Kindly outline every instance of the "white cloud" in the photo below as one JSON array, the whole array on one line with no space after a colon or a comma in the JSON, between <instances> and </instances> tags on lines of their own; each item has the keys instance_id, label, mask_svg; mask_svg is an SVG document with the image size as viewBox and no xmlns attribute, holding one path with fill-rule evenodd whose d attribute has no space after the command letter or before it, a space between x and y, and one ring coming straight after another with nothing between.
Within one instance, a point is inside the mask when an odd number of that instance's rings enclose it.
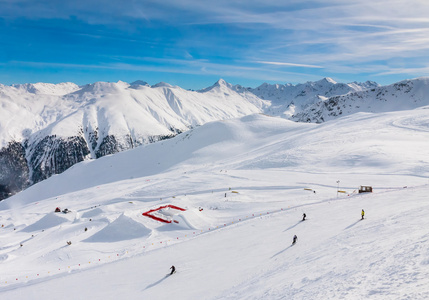
<instances>
[{"instance_id":1,"label":"white cloud","mask_svg":"<svg viewBox=\"0 0 429 300\"><path fill-rule=\"evenodd\" d=\"M283 62L260 61L256 61L256 63L264 64L281 66L296 67L313 68L324 68L321 66L304 64L291 63Z\"/></svg>"},{"instance_id":2,"label":"white cloud","mask_svg":"<svg viewBox=\"0 0 429 300\"><path fill-rule=\"evenodd\" d=\"M374 74L374 76L384 76L388 75L405 74L415 74L415 76L428 76L429 72L429 66L423 66L425 67L413 68L391 68L387 71Z\"/></svg>"}]
</instances>

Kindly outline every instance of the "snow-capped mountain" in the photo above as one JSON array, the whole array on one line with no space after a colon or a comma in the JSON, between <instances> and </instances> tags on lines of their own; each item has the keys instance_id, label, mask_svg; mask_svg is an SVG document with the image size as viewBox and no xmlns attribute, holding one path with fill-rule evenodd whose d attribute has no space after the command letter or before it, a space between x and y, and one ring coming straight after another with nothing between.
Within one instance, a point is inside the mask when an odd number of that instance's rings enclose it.
<instances>
[{"instance_id":1,"label":"snow-capped mountain","mask_svg":"<svg viewBox=\"0 0 429 300\"><path fill-rule=\"evenodd\" d=\"M215 85L206 91L193 92L164 83L160 83L151 87L147 83L138 81L131 84L120 82L115 83L99 82L79 87L73 83L53 84L38 83L8 86L0 85L0 102L2 108L0 112L0 193L13 193L31 184L62 172L76 163L87 159L96 158L174 136L179 133L208 122L238 117L263 111L269 103L250 93L239 93L229 88L223 80L219 80Z\"/></svg>"},{"instance_id":2,"label":"snow-capped mountain","mask_svg":"<svg viewBox=\"0 0 429 300\"><path fill-rule=\"evenodd\" d=\"M362 83L353 82L348 84L335 82L332 78L324 78L315 82L308 82L301 84L294 85L290 84L271 84L265 83L258 87L253 89L251 88L247 89L262 99L270 100L273 103L265 113L290 119L295 115L305 110L312 105L333 96L342 95L352 92L356 92L380 86L377 83L369 81Z\"/></svg>"},{"instance_id":3,"label":"snow-capped mountain","mask_svg":"<svg viewBox=\"0 0 429 300\"><path fill-rule=\"evenodd\" d=\"M359 112L367 112L376 113L412 109L429 105L429 77L406 80L387 86L375 86L370 88L352 92L342 95L332 97L318 101L292 116L291 119L301 122L313 122L320 123L340 117L350 115Z\"/></svg>"}]
</instances>

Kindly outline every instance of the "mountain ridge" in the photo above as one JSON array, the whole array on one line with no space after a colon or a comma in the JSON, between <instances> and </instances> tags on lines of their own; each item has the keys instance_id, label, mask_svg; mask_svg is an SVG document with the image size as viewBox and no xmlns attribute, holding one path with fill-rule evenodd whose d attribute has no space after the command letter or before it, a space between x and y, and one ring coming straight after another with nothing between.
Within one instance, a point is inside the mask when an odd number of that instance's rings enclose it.
<instances>
[{"instance_id":1,"label":"mountain ridge","mask_svg":"<svg viewBox=\"0 0 429 300\"><path fill-rule=\"evenodd\" d=\"M359 112L381 113L385 112L401 110L413 109L429 105L429 76L409 80L405 80L386 86L380 86L331 97L323 101L316 102L312 104L304 110L294 115L292 119L299 122L314 122L319 123L334 119L340 116L344 116Z\"/></svg>"}]
</instances>

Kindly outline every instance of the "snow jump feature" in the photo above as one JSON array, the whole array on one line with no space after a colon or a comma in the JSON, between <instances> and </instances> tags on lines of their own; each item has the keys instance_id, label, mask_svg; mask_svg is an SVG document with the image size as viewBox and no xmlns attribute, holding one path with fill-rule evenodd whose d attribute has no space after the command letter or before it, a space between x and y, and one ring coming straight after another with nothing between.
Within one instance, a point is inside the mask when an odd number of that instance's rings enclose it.
<instances>
[{"instance_id":1,"label":"snow jump feature","mask_svg":"<svg viewBox=\"0 0 429 300\"><path fill-rule=\"evenodd\" d=\"M164 205L166 206L161 206L155 209L152 209L146 212L142 213L142 215L153 219L160 222L166 223L170 223L174 222L178 223L178 221L177 220L173 220L171 217L175 215L180 211L186 211L186 209L181 208L177 206L171 205Z\"/></svg>"}]
</instances>

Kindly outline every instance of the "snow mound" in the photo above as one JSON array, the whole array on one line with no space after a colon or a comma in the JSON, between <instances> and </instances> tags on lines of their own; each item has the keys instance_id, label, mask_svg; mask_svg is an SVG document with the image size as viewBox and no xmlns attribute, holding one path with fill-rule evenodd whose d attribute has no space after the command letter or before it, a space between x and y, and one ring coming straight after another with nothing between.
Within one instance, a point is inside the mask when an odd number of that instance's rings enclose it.
<instances>
[{"instance_id":1,"label":"snow mound","mask_svg":"<svg viewBox=\"0 0 429 300\"><path fill-rule=\"evenodd\" d=\"M178 230L184 230L191 229L193 230L204 227L208 224L201 216L201 212L194 210L188 210L175 214L172 218L172 223L166 225L161 228L158 228L159 231Z\"/></svg>"},{"instance_id":2,"label":"snow mound","mask_svg":"<svg viewBox=\"0 0 429 300\"><path fill-rule=\"evenodd\" d=\"M26 232L31 232L41 230L43 230L57 226L61 224L69 221L68 219L64 218L57 213L52 212L42 218L36 222L28 226L21 231Z\"/></svg>"},{"instance_id":3,"label":"snow mound","mask_svg":"<svg viewBox=\"0 0 429 300\"><path fill-rule=\"evenodd\" d=\"M95 234L84 241L85 242L115 242L145 237L150 235L151 230L146 227L145 226L129 217L123 214L117 218L117 219Z\"/></svg>"},{"instance_id":4,"label":"snow mound","mask_svg":"<svg viewBox=\"0 0 429 300\"><path fill-rule=\"evenodd\" d=\"M156 229L159 232L164 232L182 230L187 230L191 229L193 230L198 229L190 223L184 215L180 214L175 216L174 217L172 221L172 222L161 226Z\"/></svg>"},{"instance_id":5,"label":"snow mound","mask_svg":"<svg viewBox=\"0 0 429 300\"><path fill-rule=\"evenodd\" d=\"M182 213L175 216L174 216L172 225L173 224L174 224L179 227L185 229L196 229L196 228L190 221L187 217L188 215L189 217L189 213Z\"/></svg>"}]
</instances>

